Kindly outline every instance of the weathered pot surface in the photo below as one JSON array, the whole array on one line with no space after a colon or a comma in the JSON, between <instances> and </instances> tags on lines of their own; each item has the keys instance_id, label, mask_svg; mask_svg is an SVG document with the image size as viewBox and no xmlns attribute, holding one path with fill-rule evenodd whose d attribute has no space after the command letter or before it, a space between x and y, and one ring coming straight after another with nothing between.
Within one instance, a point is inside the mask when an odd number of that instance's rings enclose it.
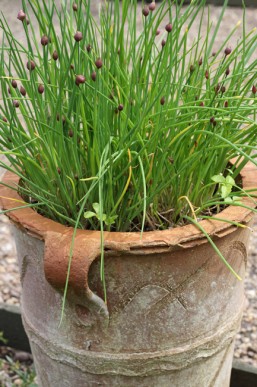
<instances>
[{"instance_id":1,"label":"weathered pot surface","mask_svg":"<svg viewBox=\"0 0 257 387\"><path fill-rule=\"evenodd\" d=\"M62 386L169 386L229 386L230 372L233 354L233 341L239 326L244 302L243 284L234 277L221 261L200 231L191 225L164 231L145 232L141 238L140 233L105 233L105 269L108 302L106 306L102 299L102 288L99 276L100 232L78 230L75 239L65 316L62 324L59 328L62 294L66 278L70 248L73 230L41 216L29 208L9 212L17 247L21 276L23 321L31 342L40 385L45 386L59 386L62 379ZM247 254L246 247L249 234L249 228L238 228L231 224L216 220L203 220L200 225L211 235L228 261L243 279ZM250 208L230 207L221 212L218 217L247 225L251 222L254 203L250 198L244 198L243 203ZM9 187L1 186L1 202L4 209L16 208L18 203L10 199L23 200ZM248 189L255 188L257 177L256 167L248 164L242 172L243 188ZM18 178L8 172L4 178L4 183L12 186L18 184Z\"/></svg>"}]
</instances>

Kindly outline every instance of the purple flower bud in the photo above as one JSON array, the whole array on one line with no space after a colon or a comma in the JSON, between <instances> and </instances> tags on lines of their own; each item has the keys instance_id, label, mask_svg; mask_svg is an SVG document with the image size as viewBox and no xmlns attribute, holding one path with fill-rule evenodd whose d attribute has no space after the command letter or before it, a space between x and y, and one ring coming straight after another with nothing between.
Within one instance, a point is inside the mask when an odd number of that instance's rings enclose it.
<instances>
[{"instance_id":1,"label":"purple flower bud","mask_svg":"<svg viewBox=\"0 0 257 387\"><path fill-rule=\"evenodd\" d=\"M49 38L45 35L43 37L42 35L41 42L42 46L46 46L49 42Z\"/></svg>"},{"instance_id":2,"label":"purple flower bud","mask_svg":"<svg viewBox=\"0 0 257 387\"><path fill-rule=\"evenodd\" d=\"M253 85L252 88L252 93L255 95L257 93L257 89L255 85Z\"/></svg>"},{"instance_id":3,"label":"purple flower bud","mask_svg":"<svg viewBox=\"0 0 257 387\"><path fill-rule=\"evenodd\" d=\"M164 45L165 47L166 41L164 38L161 43L163 49Z\"/></svg>"},{"instance_id":4,"label":"purple flower bud","mask_svg":"<svg viewBox=\"0 0 257 387\"><path fill-rule=\"evenodd\" d=\"M76 3L73 3L72 7L75 12L78 10L78 7Z\"/></svg>"},{"instance_id":5,"label":"purple flower bud","mask_svg":"<svg viewBox=\"0 0 257 387\"><path fill-rule=\"evenodd\" d=\"M71 64L70 67L71 70L75 70L73 69L75 68L73 64Z\"/></svg>"},{"instance_id":6,"label":"purple flower bud","mask_svg":"<svg viewBox=\"0 0 257 387\"><path fill-rule=\"evenodd\" d=\"M82 40L83 38L83 34L81 33L83 32L77 31L74 36L75 41L78 42Z\"/></svg>"},{"instance_id":7,"label":"purple flower bud","mask_svg":"<svg viewBox=\"0 0 257 387\"><path fill-rule=\"evenodd\" d=\"M95 71L91 74L91 78L95 83L97 76L97 75Z\"/></svg>"},{"instance_id":8,"label":"purple flower bud","mask_svg":"<svg viewBox=\"0 0 257 387\"><path fill-rule=\"evenodd\" d=\"M230 73L230 71L229 67L228 67L225 72L225 73L227 77Z\"/></svg>"},{"instance_id":9,"label":"purple flower bud","mask_svg":"<svg viewBox=\"0 0 257 387\"><path fill-rule=\"evenodd\" d=\"M226 89L226 87L224 86L221 87L221 92L224 93L225 93Z\"/></svg>"},{"instance_id":10,"label":"purple flower bud","mask_svg":"<svg viewBox=\"0 0 257 387\"><path fill-rule=\"evenodd\" d=\"M59 57L57 51L55 50L52 55L53 60L57 61Z\"/></svg>"},{"instance_id":11,"label":"purple flower bud","mask_svg":"<svg viewBox=\"0 0 257 387\"><path fill-rule=\"evenodd\" d=\"M20 86L20 93L24 96L26 96L26 91L24 87L22 86Z\"/></svg>"},{"instance_id":12,"label":"purple flower bud","mask_svg":"<svg viewBox=\"0 0 257 387\"><path fill-rule=\"evenodd\" d=\"M203 62L202 58L200 58L198 62L198 65L201 66Z\"/></svg>"},{"instance_id":13,"label":"purple flower bud","mask_svg":"<svg viewBox=\"0 0 257 387\"><path fill-rule=\"evenodd\" d=\"M212 52L212 56L215 57L216 56L216 52Z\"/></svg>"},{"instance_id":14,"label":"purple flower bud","mask_svg":"<svg viewBox=\"0 0 257 387\"><path fill-rule=\"evenodd\" d=\"M224 106L226 109L228 106L228 101L225 101Z\"/></svg>"},{"instance_id":15,"label":"purple flower bud","mask_svg":"<svg viewBox=\"0 0 257 387\"><path fill-rule=\"evenodd\" d=\"M205 78L208 79L209 79L209 73L207 69L205 73Z\"/></svg>"},{"instance_id":16,"label":"purple flower bud","mask_svg":"<svg viewBox=\"0 0 257 387\"><path fill-rule=\"evenodd\" d=\"M101 59L102 58L98 58L95 62L96 67L99 69L103 66L103 63Z\"/></svg>"},{"instance_id":17,"label":"purple flower bud","mask_svg":"<svg viewBox=\"0 0 257 387\"><path fill-rule=\"evenodd\" d=\"M124 108L125 107L121 104L119 104L117 109L119 110L117 111L122 111Z\"/></svg>"},{"instance_id":18,"label":"purple flower bud","mask_svg":"<svg viewBox=\"0 0 257 387\"><path fill-rule=\"evenodd\" d=\"M86 47L87 52L89 53L92 49L91 45L89 43Z\"/></svg>"},{"instance_id":19,"label":"purple flower bud","mask_svg":"<svg viewBox=\"0 0 257 387\"><path fill-rule=\"evenodd\" d=\"M23 22L26 18L26 15L23 10L21 10L18 12L17 19Z\"/></svg>"},{"instance_id":20,"label":"purple flower bud","mask_svg":"<svg viewBox=\"0 0 257 387\"><path fill-rule=\"evenodd\" d=\"M17 87L17 81L13 79L11 83L12 87L16 89Z\"/></svg>"},{"instance_id":21,"label":"purple flower bud","mask_svg":"<svg viewBox=\"0 0 257 387\"><path fill-rule=\"evenodd\" d=\"M63 124L66 122L65 116L62 115L61 119ZM58 113L56 117L57 121L60 121L60 116Z\"/></svg>"},{"instance_id":22,"label":"purple flower bud","mask_svg":"<svg viewBox=\"0 0 257 387\"><path fill-rule=\"evenodd\" d=\"M164 105L165 103L165 97L163 97L165 96L161 97L160 102L161 105Z\"/></svg>"},{"instance_id":23,"label":"purple flower bud","mask_svg":"<svg viewBox=\"0 0 257 387\"><path fill-rule=\"evenodd\" d=\"M171 29L173 28L171 23L170 23L165 26L165 30L169 33L173 30Z\"/></svg>"},{"instance_id":24,"label":"purple flower bud","mask_svg":"<svg viewBox=\"0 0 257 387\"><path fill-rule=\"evenodd\" d=\"M195 69L195 67L192 63L192 65L190 65L190 73L193 73Z\"/></svg>"},{"instance_id":25,"label":"purple flower bud","mask_svg":"<svg viewBox=\"0 0 257 387\"><path fill-rule=\"evenodd\" d=\"M41 83L38 87L38 90L39 94L43 94L45 89L44 88L44 87Z\"/></svg>"},{"instance_id":26,"label":"purple flower bud","mask_svg":"<svg viewBox=\"0 0 257 387\"><path fill-rule=\"evenodd\" d=\"M156 36L160 35L161 31L162 30L158 29L156 31Z\"/></svg>"},{"instance_id":27,"label":"purple flower bud","mask_svg":"<svg viewBox=\"0 0 257 387\"><path fill-rule=\"evenodd\" d=\"M210 123L213 124L215 121L215 117L213 115L210 119Z\"/></svg>"},{"instance_id":28,"label":"purple flower bud","mask_svg":"<svg viewBox=\"0 0 257 387\"><path fill-rule=\"evenodd\" d=\"M149 7L148 6L144 6L143 10L142 11L143 16L147 17L148 16L150 11L149 12Z\"/></svg>"},{"instance_id":29,"label":"purple flower bud","mask_svg":"<svg viewBox=\"0 0 257 387\"><path fill-rule=\"evenodd\" d=\"M80 84L84 84L86 80L85 76L81 75L77 75L75 81L76 85L79 86Z\"/></svg>"},{"instance_id":30,"label":"purple flower bud","mask_svg":"<svg viewBox=\"0 0 257 387\"><path fill-rule=\"evenodd\" d=\"M71 129L69 129L68 134L68 136L72 138L74 134L73 130Z\"/></svg>"},{"instance_id":31,"label":"purple flower bud","mask_svg":"<svg viewBox=\"0 0 257 387\"><path fill-rule=\"evenodd\" d=\"M149 5L149 9L150 11L154 11L156 8L156 4L153 0Z\"/></svg>"},{"instance_id":32,"label":"purple flower bud","mask_svg":"<svg viewBox=\"0 0 257 387\"><path fill-rule=\"evenodd\" d=\"M34 61L31 60L27 62L27 68L29 71L33 71L35 69L36 65Z\"/></svg>"},{"instance_id":33,"label":"purple flower bud","mask_svg":"<svg viewBox=\"0 0 257 387\"><path fill-rule=\"evenodd\" d=\"M15 100L14 100L13 101L13 105L15 108L19 108L19 104L20 106L19 101Z\"/></svg>"},{"instance_id":34,"label":"purple flower bud","mask_svg":"<svg viewBox=\"0 0 257 387\"><path fill-rule=\"evenodd\" d=\"M202 100L199 105L199 106L203 107L204 106L204 102Z\"/></svg>"},{"instance_id":35,"label":"purple flower bud","mask_svg":"<svg viewBox=\"0 0 257 387\"><path fill-rule=\"evenodd\" d=\"M2 117L2 119L6 124L8 122L6 118L4 117Z\"/></svg>"},{"instance_id":36,"label":"purple flower bud","mask_svg":"<svg viewBox=\"0 0 257 387\"><path fill-rule=\"evenodd\" d=\"M232 50L231 48L227 47L224 52L225 54L225 56L227 56L231 54Z\"/></svg>"},{"instance_id":37,"label":"purple flower bud","mask_svg":"<svg viewBox=\"0 0 257 387\"><path fill-rule=\"evenodd\" d=\"M60 176L61 173L61 170L58 166L57 171L57 172Z\"/></svg>"},{"instance_id":38,"label":"purple flower bud","mask_svg":"<svg viewBox=\"0 0 257 387\"><path fill-rule=\"evenodd\" d=\"M218 94L218 93L220 90L220 84L218 83L215 87L214 89L216 94Z\"/></svg>"}]
</instances>

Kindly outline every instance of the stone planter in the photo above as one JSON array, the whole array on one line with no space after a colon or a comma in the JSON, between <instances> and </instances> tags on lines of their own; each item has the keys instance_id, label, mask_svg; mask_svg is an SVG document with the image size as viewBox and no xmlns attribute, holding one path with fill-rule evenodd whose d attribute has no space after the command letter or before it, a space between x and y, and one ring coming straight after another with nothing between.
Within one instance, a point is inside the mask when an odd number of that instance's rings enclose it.
<instances>
[{"instance_id":1,"label":"stone planter","mask_svg":"<svg viewBox=\"0 0 257 387\"><path fill-rule=\"evenodd\" d=\"M192 225L165 231L146 232L141 240L140 233L105 233L105 269L107 286L108 304L104 304L99 274L100 232L78 230L76 234L65 316L62 324L59 328L62 295L66 277L70 247L73 230L43 217L28 208L9 213L16 242L22 283L22 311L23 323L29 338L40 386L59 387L61 379L62 386L76 387L100 385L107 386L141 386L154 387L158 386L229 387L233 354L234 338L239 327L244 303L243 282L236 279L225 266L201 233ZM202 221L201 224L211 236L228 261L243 279L247 254L246 249L249 233L248 228L237 228L231 224L218 221ZM239 207L230 207L220 213L219 217L249 225L252 218L252 210ZM243 189L253 188L257 180L256 168L249 165L242 171ZM17 208L17 202L5 198L18 198L17 193L1 185L2 208ZM3 179L6 184L15 185L19 180L8 172ZM244 203L251 208L254 204L250 199L244 199Z\"/></svg>"}]
</instances>

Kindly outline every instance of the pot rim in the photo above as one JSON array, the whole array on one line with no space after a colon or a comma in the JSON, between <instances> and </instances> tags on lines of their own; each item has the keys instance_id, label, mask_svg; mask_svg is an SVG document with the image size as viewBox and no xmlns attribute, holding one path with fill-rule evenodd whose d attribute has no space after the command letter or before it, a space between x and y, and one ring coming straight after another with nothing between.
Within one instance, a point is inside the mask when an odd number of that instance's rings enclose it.
<instances>
[{"instance_id":1,"label":"pot rim","mask_svg":"<svg viewBox=\"0 0 257 387\"><path fill-rule=\"evenodd\" d=\"M190 224L165 230L145 231L141 236L141 232L112 232L104 231L104 237L105 247L115 250L115 245L119 245L118 250L123 250L122 245L126 251L129 246L129 250L138 248L152 248L153 246L166 248L177 245L181 247L192 247L197 244L206 243L208 238L195 226ZM63 234L73 234L74 228L63 225L53 220L44 217L31 208L24 208L11 211L6 213L9 219L25 232L41 240L45 240L47 232L51 231ZM11 210L17 207L17 201L21 201L25 203L19 194L15 190L8 187L6 185L17 187L20 177L13 172L7 171L2 179L2 185L0 182L0 205L3 210ZM250 208L249 209L237 206L229 206L218 214L213 216L224 220L246 224L252 219L253 215L252 209L256 207L254 200L247 197L242 198L242 203ZM209 220L205 219L200 222L201 225L208 234L213 237L220 237L229 234L237 229L237 226L220 220ZM253 192L257 195L257 167L253 164L248 162L241 172L242 184L244 190L254 190ZM94 240L100 240L100 231L77 229L76 234L82 234Z\"/></svg>"}]
</instances>

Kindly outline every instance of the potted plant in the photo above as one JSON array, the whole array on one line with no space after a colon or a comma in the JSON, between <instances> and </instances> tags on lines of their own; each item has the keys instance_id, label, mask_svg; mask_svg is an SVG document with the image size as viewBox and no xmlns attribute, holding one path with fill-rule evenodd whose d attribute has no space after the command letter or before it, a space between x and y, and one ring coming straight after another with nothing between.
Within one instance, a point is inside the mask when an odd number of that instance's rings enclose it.
<instances>
[{"instance_id":1,"label":"potted plant","mask_svg":"<svg viewBox=\"0 0 257 387\"><path fill-rule=\"evenodd\" d=\"M215 43L227 2L214 29L207 20L207 30L202 30L205 1L194 1L185 8L180 2L163 1L158 7L154 2L138 7L136 0L103 2L99 19L92 16L89 1L62 1L60 9L55 1L24 0L17 21L23 24L28 44L24 46L15 38L5 19L1 17L1 27L4 33L1 54L1 148L9 162L1 162L7 171L1 185L1 206L10 219L16 241L21 276L23 322L29 337L40 385L47 386L82 386L105 385L111 386L229 385L234 338L239 326L244 301L243 286L249 229L256 204L256 160L252 152L256 145L256 60L251 60L257 41L256 31L247 32L243 22L242 39L232 45L232 37L238 29L238 24L214 52ZM199 23L198 32L192 43L188 42L194 23ZM142 16L141 33L137 24L139 11Z\"/></svg>"}]
</instances>

